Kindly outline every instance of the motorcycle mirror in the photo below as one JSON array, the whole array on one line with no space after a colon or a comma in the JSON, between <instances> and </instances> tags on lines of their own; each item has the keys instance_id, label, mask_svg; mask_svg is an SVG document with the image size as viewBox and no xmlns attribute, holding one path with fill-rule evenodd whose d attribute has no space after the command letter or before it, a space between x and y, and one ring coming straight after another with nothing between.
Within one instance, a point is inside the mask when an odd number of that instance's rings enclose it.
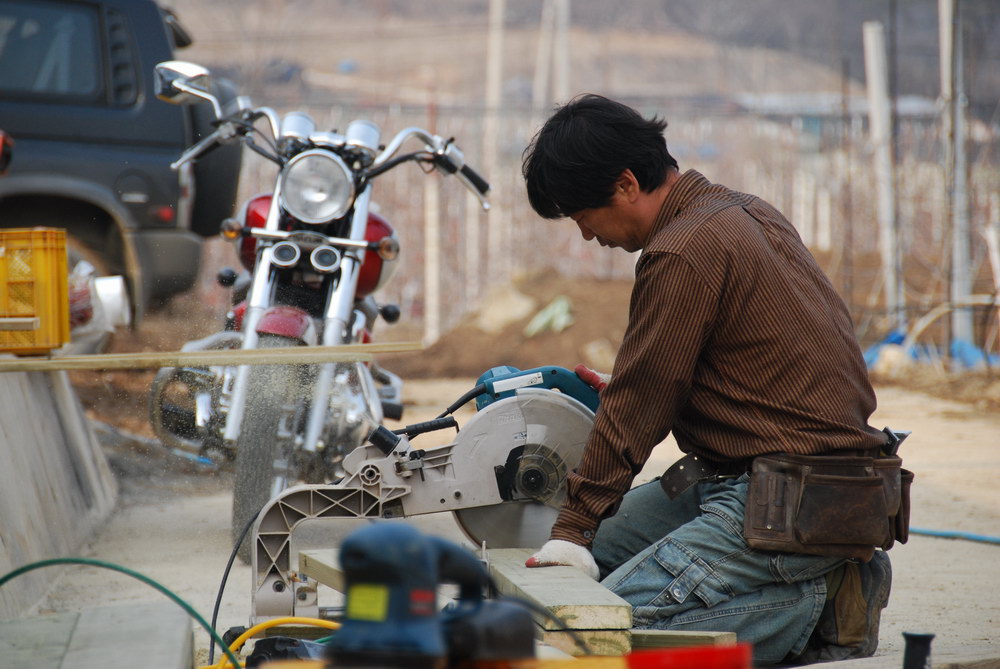
<instances>
[{"instance_id":1,"label":"motorcycle mirror","mask_svg":"<svg viewBox=\"0 0 1000 669\"><path fill-rule=\"evenodd\" d=\"M156 84L155 93L157 98L172 104L192 104L204 101L210 102L215 110L217 117L221 118L223 114L219 100L210 92L211 82L211 75L208 69L196 64L184 61L168 61L159 63L155 67Z\"/></svg>"}]
</instances>

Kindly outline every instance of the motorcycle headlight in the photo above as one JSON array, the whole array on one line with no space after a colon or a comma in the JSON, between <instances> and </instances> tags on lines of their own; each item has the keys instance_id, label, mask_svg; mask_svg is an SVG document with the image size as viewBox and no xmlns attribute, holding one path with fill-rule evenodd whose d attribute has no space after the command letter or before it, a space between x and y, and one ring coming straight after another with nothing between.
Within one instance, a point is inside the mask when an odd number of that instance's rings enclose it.
<instances>
[{"instance_id":1,"label":"motorcycle headlight","mask_svg":"<svg viewBox=\"0 0 1000 669\"><path fill-rule=\"evenodd\" d=\"M355 195L354 183L351 171L337 155L321 150L311 150L299 154L288 163L282 176L281 187L282 204L289 214L305 223L320 224L342 217L349 210Z\"/></svg>"}]
</instances>

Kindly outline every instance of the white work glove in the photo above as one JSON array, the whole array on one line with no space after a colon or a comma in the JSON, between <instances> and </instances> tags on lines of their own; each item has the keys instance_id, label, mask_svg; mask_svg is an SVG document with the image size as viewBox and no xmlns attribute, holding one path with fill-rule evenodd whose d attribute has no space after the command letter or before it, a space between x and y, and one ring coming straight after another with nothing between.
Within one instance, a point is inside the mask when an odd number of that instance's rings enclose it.
<instances>
[{"instance_id":1,"label":"white work glove","mask_svg":"<svg viewBox=\"0 0 1000 669\"><path fill-rule=\"evenodd\" d=\"M526 560L525 566L530 568L562 565L575 567L594 580L599 580L599 569L590 551L584 547L567 541L554 539L548 541L535 553Z\"/></svg>"},{"instance_id":2,"label":"white work glove","mask_svg":"<svg viewBox=\"0 0 1000 669\"><path fill-rule=\"evenodd\" d=\"M611 379L611 374L601 373L596 371L582 364L575 366L575 372L578 377L588 385L598 392L602 391Z\"/></svg>"}]
</instances>

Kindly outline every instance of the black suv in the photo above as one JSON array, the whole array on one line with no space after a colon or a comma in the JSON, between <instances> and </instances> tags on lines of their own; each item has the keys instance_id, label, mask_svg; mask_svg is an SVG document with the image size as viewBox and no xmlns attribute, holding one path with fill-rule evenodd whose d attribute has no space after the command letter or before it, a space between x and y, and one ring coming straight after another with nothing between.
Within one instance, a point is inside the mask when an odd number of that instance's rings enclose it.
<instances>
[{"instance_id":1,"label":"black suv","mask_svg":"<svg viewBox=\"0 0 1000 669\"><path fill-rule=\"evenodd\" d=\"M0 127L15 140L17 156L5 178L0 180L0 228L46 225L67 229L71 251L94 262L100 273L125 275L136 319L146 307L192 287L198 273L202 238L216 234L222 220L234 211L241 158L239 145L221 148L196 164L174 172L169 165L195 140L211 131L211 110L203 106L174 106L154 98L154 64L174 58L174 50L192 43L174 14L149 0L0 0ZM225 99L233 97L231 86L217 92Z\"/></svg>"}]
</instances>

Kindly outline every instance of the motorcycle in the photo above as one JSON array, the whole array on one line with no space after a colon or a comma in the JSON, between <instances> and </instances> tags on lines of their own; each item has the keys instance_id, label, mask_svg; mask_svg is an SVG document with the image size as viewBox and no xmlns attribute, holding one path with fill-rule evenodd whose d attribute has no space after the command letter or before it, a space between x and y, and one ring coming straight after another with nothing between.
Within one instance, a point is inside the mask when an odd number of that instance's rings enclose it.
<instances>
[{"instance_id":1,"label":"motorcycle","mask_svg":"<svg viewBox=\"0 0 1000 669\"><path fill-rule=\"evenodd\" d=\"M319 131L308 114L294 110L281 117L269 107L256 107L240 96L225 110L209 91L210 71L193 63L170 61L157 65L157 97L175 104L210 103L217 119L215 131L186 149L172 166L176 169L223 144L239 142L278 166L273 192L250 198L237 217L222 222L222 235L236 242L245 273L221 270L218 282L233 289L233 305L223 331L186 344L182 350L268 349L293 346L331 346L369 342L375 321L395 322L401 314L397 305L376 303L374 294L391 278L400 247L392 225L371 209L374 181L402 163L413 162L456 176L488 210L489 184L468 165L455 142L413 126L400 131L382 148L380 128L366 119L349 122L344 133ZM342 476L341 461L387 418L401 418L401 379L373 362L326 362L316 365L275 364L165 368L158 371L150 394L151 426L166 446L204 458L236 462L232 528L235 541L259 508L293 482L326 483ZM412 139L424 145L420 149L402 153L401 148ZM246 559L249 552L245 541L239 553Z\"/></svg>"}]
</instances>

